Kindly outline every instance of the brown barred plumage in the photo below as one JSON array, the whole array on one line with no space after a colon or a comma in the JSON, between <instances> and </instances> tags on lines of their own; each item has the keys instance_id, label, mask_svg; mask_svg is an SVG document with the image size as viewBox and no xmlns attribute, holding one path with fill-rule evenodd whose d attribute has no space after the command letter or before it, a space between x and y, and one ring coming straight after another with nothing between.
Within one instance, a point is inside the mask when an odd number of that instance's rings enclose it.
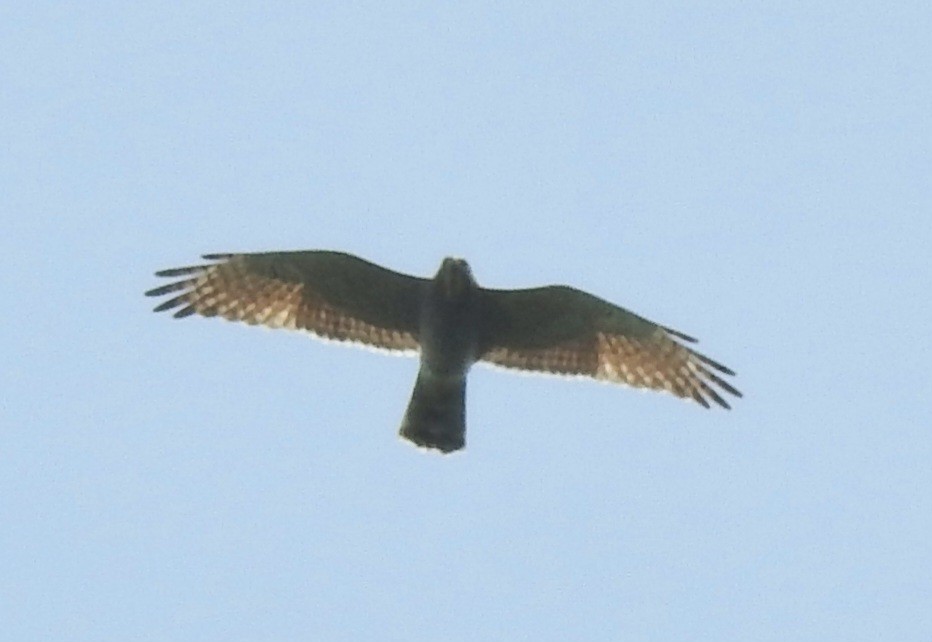
<instances>
[{"instance_id":1,"label":"brown barred plumage","mask_svg":"<svg viewBox=\"0 0 932 642\"><path fill-rule=\"evenodd\" d=\"M446 259L433 280L400 274L351 255L326 251L204 255L210 264L157 271L158 276L180 279L145 293L150 296L174 295L157 306L154 311L173 310L176 318L197 314L271 327L306 331L327 339L355 342L390 351L421 352L421 370L401 434L419 445L448 452L464 446L465 419L464 402L466 372L475 361L526 371L583 377L661 391L710 407L710 402L729 409L721 391L740 398L741 393L720 375L734 375L733 371L680 343L697 341L690 336L652 322L590 294L563 285L517 290L484 289L477 286L465 261Z\"/></svg>"}]
</instances>

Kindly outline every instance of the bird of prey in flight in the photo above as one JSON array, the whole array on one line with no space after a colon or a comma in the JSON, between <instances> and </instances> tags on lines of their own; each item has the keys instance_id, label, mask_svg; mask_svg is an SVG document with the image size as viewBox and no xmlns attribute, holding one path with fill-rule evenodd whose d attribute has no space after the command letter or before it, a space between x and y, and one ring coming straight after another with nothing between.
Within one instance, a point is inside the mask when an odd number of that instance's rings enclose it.
<instances>
[{"instance_id":1,"label":"bird of prey in flight","mask_svg":"<svg viewBox=\"0 0 932 642\"><path fill-rule=\"evenodd\" d=\"M710 401L726 409L730 407L720 391L739 397L741 393L722 377L735 372L684 345L697 340L583 291L563 285L511 290L478 287L465 260L446 257L432 280L401 274L346 253L330 251L277 252L203 255L209 264L161 270L155 275L179 279L145 293L149 296L173 295L155 308L156 312L174 309L177 319L194 314L307 332L327 339L360 343L383 350L420 353L420 365L413 391L399 434L419 446L448 453L465 447L465 396L467 371L477 361L519 370L576 376L667 392L710 408Z\"/></svg>"}]
</instances>

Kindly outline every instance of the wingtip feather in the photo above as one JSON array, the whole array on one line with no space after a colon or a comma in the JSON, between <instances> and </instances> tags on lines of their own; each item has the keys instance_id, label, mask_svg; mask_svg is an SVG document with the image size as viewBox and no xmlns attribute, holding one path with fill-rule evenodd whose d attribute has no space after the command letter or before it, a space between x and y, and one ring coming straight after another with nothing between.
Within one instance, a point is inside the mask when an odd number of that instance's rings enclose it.
<instances>
[{"instance_id":1,"label":"wingtip feather","mask_svg":"<svg viewBox=\"0 0 932 642\"><path fill-rule=\"evenodd\" d=\"M698 343L698 339L679 331L669 327L661 326L662 329L673 336L690 343Z\"/></svg>"},{"instance_id":2,"label":"wingtip feather","mask_svg":"<svg viewBox=\"0 0 932 642\"><path fill-rule=\"evenodd\" d=\"M162 277L170 277L185 276L199 273L205 271L208 266L189 266L165 269L155 272L155 276Z\"/></svg>"}]
</instances>

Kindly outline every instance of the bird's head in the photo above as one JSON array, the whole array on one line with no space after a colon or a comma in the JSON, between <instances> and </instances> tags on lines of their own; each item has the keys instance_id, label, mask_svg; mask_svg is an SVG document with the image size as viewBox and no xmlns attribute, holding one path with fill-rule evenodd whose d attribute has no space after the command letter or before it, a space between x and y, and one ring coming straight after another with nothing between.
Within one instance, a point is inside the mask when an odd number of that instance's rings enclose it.
<instances>
[{"instance_id":1,"label":"bird's head","mask_svg":"<svg viewBox=\"0 0 932 642\"><path fill-rule=\"evenodd\" d=\"M457 258L449 258L444 259L434 279L444 296L451 300L462 298L471 290L477 287L468 264L465 260Z\"/></svg>"}]
</instances>

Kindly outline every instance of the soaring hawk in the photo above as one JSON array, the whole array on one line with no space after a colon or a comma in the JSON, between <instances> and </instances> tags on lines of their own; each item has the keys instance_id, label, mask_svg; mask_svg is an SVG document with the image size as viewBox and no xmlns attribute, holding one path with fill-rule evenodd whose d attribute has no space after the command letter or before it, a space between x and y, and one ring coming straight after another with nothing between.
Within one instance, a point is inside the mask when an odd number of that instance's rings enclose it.
<instances>
[{"instance_id":1,"label":"soaring hawk","mask_svg":"<svg viewBox=\"0 0 932 642\"><path fill-rule=\"evenodd\" d=\"M162 270L155 275L181 279L145 292L149 296L174 295L156 307L155 312L179 308L173 315L179 319L195 313L272 327L307 331L322 338L359 343L391 351L420 351L420 369L399 433L416 445L448 453L465 447L465 380L471 364L481 361L504 367L562 375L577 376L668 392L710 408L709 400L725 408L731 408L715 387L740 398L741 393L718 374L734 375L733 371L676 341L696 342L692 337L650 321L595 296L564 285L514 290L479 288L465 260L446 257L432 280L395 272L351 255L330 250L203 255L210 264Z\"/></svg>"}]
</instances>

